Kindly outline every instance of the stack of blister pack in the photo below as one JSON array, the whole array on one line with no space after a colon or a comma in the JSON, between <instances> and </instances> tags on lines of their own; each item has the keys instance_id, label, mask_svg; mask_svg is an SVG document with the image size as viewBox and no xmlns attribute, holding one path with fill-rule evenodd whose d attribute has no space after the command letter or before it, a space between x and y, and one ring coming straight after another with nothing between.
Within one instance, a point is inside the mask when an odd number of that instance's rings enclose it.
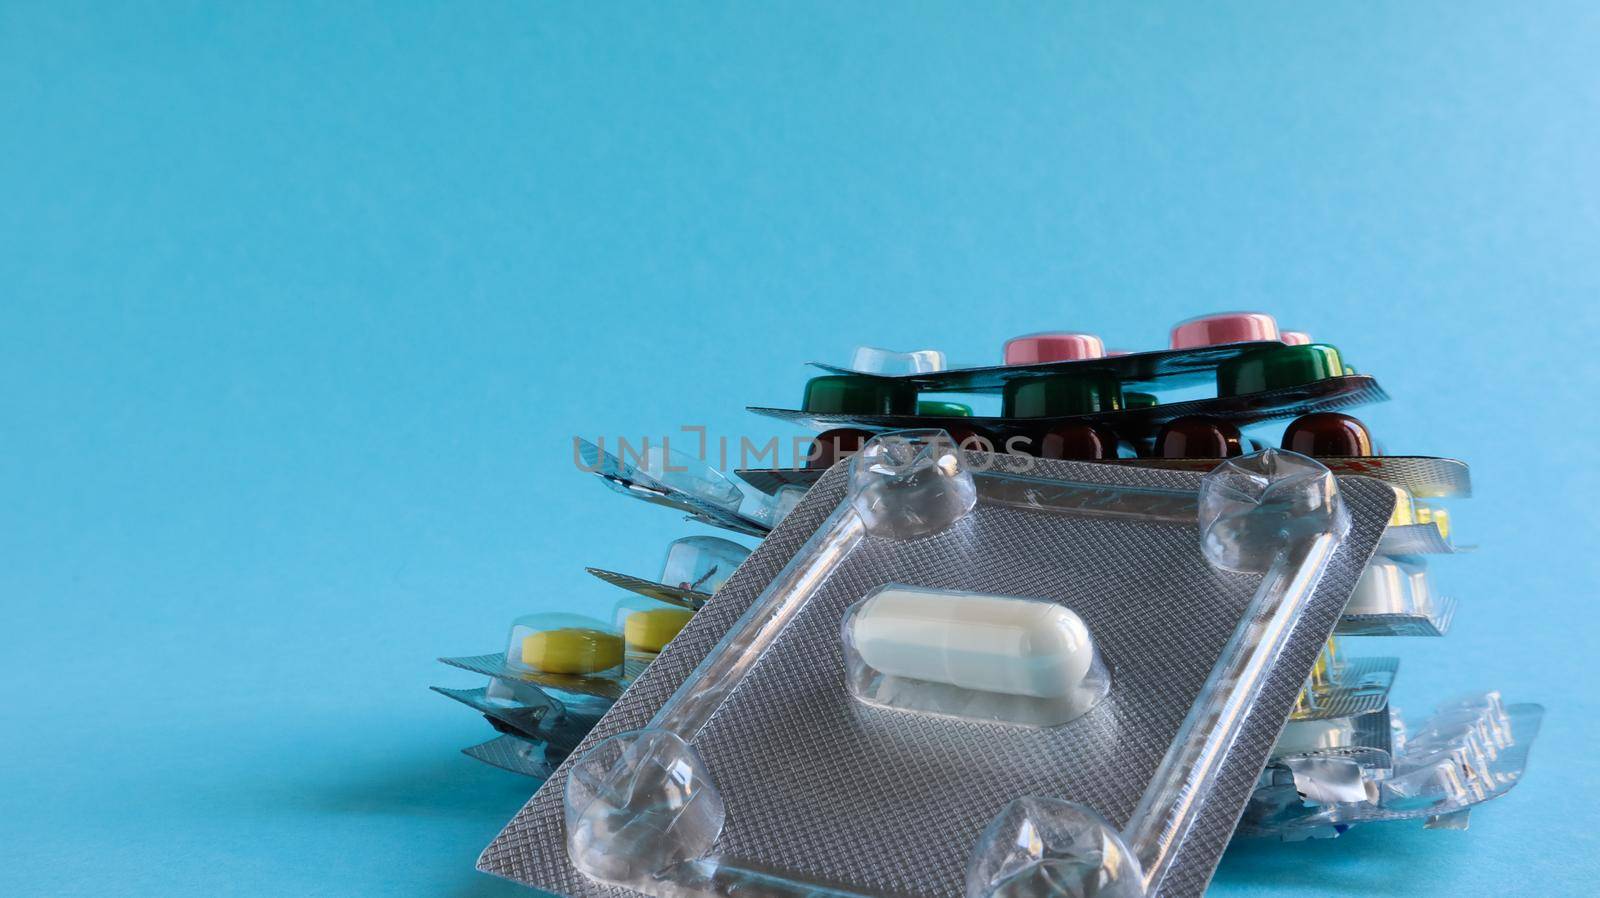
<instances>
[{"instance_id":1,"label":"stack of blister pack","mask_svg":"<svg viewBox=\"0 0 1600 898\"><path fill-rule=\"evenodd\" d=\"M1520 777L1543 711L1490 693L1449 699L1427 718L1406 721L1388 704L1397 659L1350 654L1364 636L1443 637L1456 606L1436 590L1425 556L1457 553L1444 500L1470 494L1467 465L1451 459L1380 454L1365 425L1340 410L1388 398L1373 378L1350 369L1338 352L1257 313L1224 313L1179 323L1166 350L1119 354L1083 333L1032 334L1007 343L1002 366L948 367L941 353L858 349L852 365L810 380L800 409L752 408L817 430L782 467L778 439L738 454L772 462L725 474L700 457L661 446L579 442L582 464L619 492L687 513L692 520L764 539L753 554L729 540L700 536L674 542L659 581L590 569L627 593L610 620L538 614L515 621L505 651L445 662L490 677L487 689L439 691L482 712L502 735L466 753L547 782L480 859L480 869L566 896L824 896L1188 896L1202 892L1229 837L1333 837L1360 823L1420 819L1433 828L1464 828L1470 809L1509 790Z\"/></svg>"}]
</instances>

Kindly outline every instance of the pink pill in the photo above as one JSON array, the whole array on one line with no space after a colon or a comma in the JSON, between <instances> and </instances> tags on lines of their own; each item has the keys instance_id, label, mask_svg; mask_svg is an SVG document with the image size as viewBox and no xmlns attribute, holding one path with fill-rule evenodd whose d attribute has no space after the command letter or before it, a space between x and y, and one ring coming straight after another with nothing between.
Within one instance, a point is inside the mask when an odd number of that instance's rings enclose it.
<instances>
[{"instance_id":1,"label":"pink pill","mask_svg":"<svg viewBox=\"0 0 1600 898\"><path fill-rule=\"evenodd\" d=\"M1309 335L1303 332L1293 331L1282 331L1278 337L1285 345L1309 345L1312 341Z\"/></svg>"},{"instance_id":2,"label":"pink pill","mask_svg":"<svg viewBox=\"0 0 1600 898\"><path fill-rule=\"evenodd\" d=\"M1022 335L1007 342L1004 347L1004 365L1021 365L1100 358L1105 356L1104 344L1100 337L1090 334L1057 332Z\"/></svg>"},{"instance_id":3,"label":"pink pill","mask_svg":"<svg viewBox=\"0 0 1600 898\"><path fill-rule=\"evenodd\" d=\"M1230 312L1196 317L1181 322L1174 326L1171 333L1171 348L1184 349L1244 342L1279 340L1280 336L1275 319L1269 314L1250 312Z\"/></svg>"}]
</instances>

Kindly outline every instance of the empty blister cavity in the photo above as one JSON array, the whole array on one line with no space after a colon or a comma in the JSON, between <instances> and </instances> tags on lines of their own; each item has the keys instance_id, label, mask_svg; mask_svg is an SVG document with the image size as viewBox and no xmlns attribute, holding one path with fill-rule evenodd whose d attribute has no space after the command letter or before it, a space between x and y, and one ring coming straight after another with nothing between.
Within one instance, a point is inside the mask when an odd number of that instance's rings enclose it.
<instances>
[{"instance_id":1,"label":"empty blister cavity","mask_svg":"<svg viewBox=\"0 0 1600 898\"><path fill-rule=\"evenodd\" d=\"M655 886L666 874L708 854L722 829L726 813L722 800L696 751L672 732L648 729L614 736L593 747L574 763L565 787L564 804L568 855L576 869L597 880L653 894L661 894Z\"/></svg>"},{"instance_id":2,"label":"empty blister cavity","mask_svg":"<svg viewBox=\"0 0 1600 898\"><path fill-rule=\"evenodd\" d=\"M879 375L901 375L939 372L947 368L944 352L930 349L903 352L868 346L859 346L854 350L851 366L857 372Z\"/></svg>"},{"instance_id":3,"label":"empty blister cavity","mask_svg":"<svg viewBox=\"0 0 1600 898\"><path fill-rule=\"evenodd\" d=\"M848 687L856 699L880 707L977 720L1033 726L1058 726L1086 713L1110 691L1110 676L1085 623L1076 613L1054 601L929 589L890 583L873 591L846 611L841 629Z\"/></svg>"},{"instance_id":4,"label":"empty blister cavity","mask_svg":"<svg viewBox=\"0 0 1600 898\"><path fill-rule=\"evenodd\" d=\"M502 735L489 741L463 749L462 753L482 762L509 772L531 777L541 781L548 779L566 755L547 745L511 735Z\"/></svg>"},{"instance_id":5,"label":"empty blister cavity","mask_svg":"<svg viewBox=\"0 0 1600 898\"><path fill-rule=\"evenodd\" d=\"M954 441L942 429L891 432L872 438L852 461L850 502L870 535L902 540L915 539L942 532L969 513L977 503L977 487Z\"/></svg>"},{"instance_id":6,"label":"empty blister cavity","mask_svg":"<svg viewBox=\"0 0 1600 898\"><path fill-rule=\"evenodd\" d=\"M578 438L575 442L575 450L582 469L598 475L608 487L622 494L686 512L696 520L751 535L762 536L770 529L767 523L741 510L750 499L742 488L727 476L699 459L671 449L666 443L652 444L647 440L636 454L625 444L619 448L620 456L606 451L603 445Z\"/></svg>"},{"instance_id":7,"label":"empty blister cavity","mask_svg":"<svg viewBox=\"0 0 1600 898\"><path fill-rule=\"evenodd\" d=\"M1144 898L1144 880L1137 861L1112 825L1094 810L1082 804L1051 798L1029 797L1011 801L983 832L968 867L965 898Z\"/></svg>"},{"instance_id":8,"label":"empty blister cavity","mask_svg":"<svg viewBox=\"0 0 1600 898\"><path fill-rule=\"evenodd\" d=\"M749 548L723 538L707 536L694 536L679 539L671 543L659 579L648 579L588 566L586 572L608 583L655 600L691 610L700 608L732 574L749 554Z\"/></svg>"},{"instance_id":9,"label":"empty blister cavity","mask_svg":"<svg viewBox=\"0 0 1600 898\"><path fill-rule=\"evenodd\" d=\"M1328 469L1311 458L1286 451L1267 449L1223 462L1203 479L1200 494L1200 523L1203 552L1213 564L1230 571L1265 571L1287 544L1325 533L1341 538L1349 528L1349 518L1339 498L1337 481Z\"/></svg>"},{"instance_id":10,"label":"empty blister cavity","mask_svg":"<svg viewBox=\"0 0 1600 898\"><path fill-rule=\"evenodd\" d=\"M660 445L646 447L642 454L642 460L636 469L662 484L729 511L737 512L744 499L744 492L724 474L697 458Z\"/></svg>"},{"instance_id":11,"label":"empty blister cavity","mask_svg":"<svg viewBox=\"0 0 1600 898\"><path fill-rule=\"evenodd\" d=\"M697 535L676 540L671 543L662 569L661 582L677 588L712 594L731 575L750 553L749 549L735 542L717 537Z\"/></svg>"},{"instance_id":12,"label":"empty blister cavity","mask_svg":"<svg viewBox=\"0 0 1600 898\"><path fill-rule=\"evenodd\" d=\"M807 487L799 484L787 484L780 487L773 492L770 505L770 518L774 526L782 522L804 497L807 491Z\"/></svg>"},{"instance_id":13,"label":"empty blister cavity","mask_svg":"<svg viewBox=\"0 0 1600 898\"><path fill-rule=\"evenodd\" d=\"M1393 730L1394 756L1389 766L1360 765L1361 789L1329 789L1330 766L1306 766L1301 758L1274 762L1293 770L1292 787L1267 776L1252 798L1241 821L1240 835L1276 837L1287 840L1338 836L1357 824L1421 819L1428 828L1461 828L1467 810L1507 793L1520 779L1543 716L1538 705L1503 705L1497 693L1488 693L1444 703L1420 726L1408 728L1396 719ZM1348 770L1336 773L1341 781L1347 778Z\"/></svg>"}]
</instances>

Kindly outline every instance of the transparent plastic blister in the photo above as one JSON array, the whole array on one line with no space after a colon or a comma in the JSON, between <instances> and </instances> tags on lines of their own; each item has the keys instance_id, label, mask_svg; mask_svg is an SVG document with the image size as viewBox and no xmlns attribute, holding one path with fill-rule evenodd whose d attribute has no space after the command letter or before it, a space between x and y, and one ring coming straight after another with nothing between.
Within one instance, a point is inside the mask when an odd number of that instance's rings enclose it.
<instances>
[{"instance_id":1,"label":"transparent plastic blister","mask_svg":"<svg viewBox=\"0 0 1600 898\"><path fill-rule=\"evenodd\" d=\"M685 512L689 519L752 536L764 536L772 527L766 500L752 497L730 477L691 455L671 449L669 444L644 443L636 454L616 455L587 440L575 439L575 450L583 469L596 474L611 488L625 495Z\"/></svg>"},{"instance_id":2,"label":"transparent plastic blister","mask_svg":"<svg viewBox=\"0 0 1600 898\"><path fill-rule=\"evenodd\" d=\"M1399 665L1398 659L1391 657L1368 657L1348 658L1338 655L1323 664L1319 663L1319 671L1315 671L1297 701L1291 720L1320 720L1349 717L1381 709L1386 705Z\"/></svg>"},{"instance_id":3,"label":"transparent plastic blister","mask_svg":"<svg viewBox=\"0 0 1600 898\"><path fill-rule=\"evenodd\" d=\"M1426 562L1418 558L1377 557L1371 562L1360 579L1336 631L1341 635L1441 637L1447 632L1455 614L1456 602L1450 596L1438 594L1433 585Z\"/></svg>"},{"instance_id":4,"label":"transparent plastic blister","mask_svg":"<svg viewBox=\"0 0 1600 898\"><path fill-rule=\"evenodd\" d=\"M494 739L463 749L462 753L477 760L503 770L543 781L550 778L559 764L567 757L567 753L552 749L541 743L511 735L502 735Z\"/></svg>"},{"instance_id":5,"label":"transparent plastic blister","mask_svg":"<svg viewBox=\"0 0 1600 898\"><path fill-rule=\"evenodd\" d=\"M1433 715L1419 725L1409 727L1396 718L1391 731L1392 757L1388 765L1363 764L1357 759L1325 755L1316 766L1295 758L1274 760L1252 798L1238 827L1240 836L1280 838L1288 841L1339 836L1354 825L1420 819L1430 828L1465 829L1470 809L1507 793L1520 779L1544 712L1534 704L1504 704L1497 692L1459 698L1438 707Z\"/></svg>"},{"instance_id":6,"label":"transparent plastic blister","mask_svg":"<svg viewBox=\"0 0 1600 898\"><path fill-rule=\"evenodd\" d=\"M489 688L463 689L432 687L435 691L482 713L497 730L529 740L547 744L559 750L563 756L579 744L610 703L597 706L587 703L578 703L570 711L568 705L546 695L543 701L491 696Z\"/></svg>"},{"instance_id":7,"label":"transparent plastic blister","mask_svg":"<svg viewBox=\"0 0 1600 898\"><path fill-rule=\"evenodd\" d=\"M1348 757L1358 756L1365 765L1387 767L1392 753L1392 731L1390 710L1385 702L1372 710L1340 717L1313 717L1289 720L1284 725L1272 747L1271 755L1274 759L1306 755Z\"/></svg>"},{"instance_id":8,"label":"transparent plastic blister","mask_svg":"<svg viewBox=\"0 0 1600 898\"><path fill-rule=\"evenodd\" d=\"M1111 691L1110 675L1086 625L1072 610L1050 600L918 588L896 583L882 586L848 608L841 627L847 687L858 700L876 706L981 721L1045 727L1063 724L1088 712Z\"/></svg>"},{"instance_id":9,"label":"transparent plastic blister","mask_svg":"<svg viewBox=\"0 0 1600 898\"><path fill-rule=\"evenodd\" d=\"M614 623L583 615L560 613L540 613L518 617L510 628L505 649L500 653L440 659L443 663L492 678L485 697L490 700L536 707L550 701L616 700L635 671L629 669L624 633Z\"/></svg>"},{"instance_id":10,"label":"transparent plastic blister","mask_svg":"<svg viewBox=\"0 0 1600 898\"><path fill-rule=\"evenodd\" d=\"M1219 477L1041 461L1026 476L1008 473L999 458L961 453L940 433L879 436L849 465L832 470L648 669L480 860L481 869L569 896L614 896L616 886L654 896L1103 895L1190 897L1203 891L1221 847L1392 509L1392 492L1371 481L1338 482L1312 460L1277 451L1240 459ZM1013 621L983 651L1023 665L1002 676L977 674L967 658L945 667L917 663L914 645L884 644L863 651L858 621L894 589L906 590L888 611L924 621L931 642L977 600L1007 605L987 618ZM1091 693L1066 714L1042 714L1025 698L1055 700L1075 689ZM1057 648L1022 651L998 648L1023 635L1048 637ZM887 701L872 685L886 674L903 681ZM951 596L955 607L920 607L931 597ZM1040 838L1020 847L1011 836L1024 830Z\"/></svg>"},{"instance_id":11,"label":"transparent plastic blister","mask_svg":"<svg viewBox=\"0 0 1600 898\"><path fill-rule=\"evenodd\" d=\"M947 364L944 352L930 349L907 351L901 351L865 346L859 346L854 349L850 369L857 373L887 376L929 374L946 370Z\"/></svg>"},{"instance_id":12,"label":"transparent plastic blister","mask_svg":"<svg viewBox=\"0 0 1600 898\"><path fill-rule=\"evenodd\" d=\"M608 583L661 602L693 610L701 607L730 576L750 553L749 549L730 540L709 536L690 536L671 542L659 579L652 580L593 567L584 568L588 573Z\"/></svg>"}]
</instances>

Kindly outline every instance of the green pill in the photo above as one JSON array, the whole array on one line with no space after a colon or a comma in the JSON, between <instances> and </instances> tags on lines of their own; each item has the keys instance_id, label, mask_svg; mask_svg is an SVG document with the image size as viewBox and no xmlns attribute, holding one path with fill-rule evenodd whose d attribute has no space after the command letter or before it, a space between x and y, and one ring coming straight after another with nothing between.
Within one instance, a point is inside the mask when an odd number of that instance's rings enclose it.
<instances>
[{"instance_id":1,"label":"green pill","mask_svg":"<svg viewBox=\"0 0 1600 898\"><path fill-rule=\"evenodd\" d=\"M1345 369L1338 350L1329 344L1289 345L1253 351L1221 364L1217 370L1218 396L1226 397L1297 386L1345 374Z\"/></svg>"},{"instance_id":2,"label":"green pill","mask_svg":"<svg viewBox=\"0 0 1600 898\"><path fill-rule=\"evenodd\" d=\"M1123 408L1132 409L1155 407L1158 403L1157 397L1152 394L1140 392L1123 392Z\"/></svg>"},{"instance_id":3,"label":"green pill","mask_svg":"<svg viewBox=\"0 0 1600 898\"><path fill-rule=\"evenodd\" d=\"M944 401L922 400L917 403L917 414L924 416L959 417L972 417L972 408L964 404Z\"/></svg>"},{"instance_id":4,"label":"green pill","mask_svg":"<svg viewBox=\"0 0 1600 898\"><path fill-rule=\"evenodd\" d=\"M1118 378L1113 374L1102 372L1084 372L1047 375L1010 380L1005 383L1002 396L1002 416L1010 418L1032 418L1086 414L1118 410L1124 408L1124 398Z\"/></svg>"},{"instance_id":5,"label":"green pill","mask_svg":"<svg viewBox=\"0 0 1600 898\"><path fill-rule=\"evenodd\" d=\"M875 377L855 375L831 375L813 378L806 385L803 402L803 411L822 414L871 415L914 414L917 408L916 391L911 385Z\"/></svg>"}]
</instances>

